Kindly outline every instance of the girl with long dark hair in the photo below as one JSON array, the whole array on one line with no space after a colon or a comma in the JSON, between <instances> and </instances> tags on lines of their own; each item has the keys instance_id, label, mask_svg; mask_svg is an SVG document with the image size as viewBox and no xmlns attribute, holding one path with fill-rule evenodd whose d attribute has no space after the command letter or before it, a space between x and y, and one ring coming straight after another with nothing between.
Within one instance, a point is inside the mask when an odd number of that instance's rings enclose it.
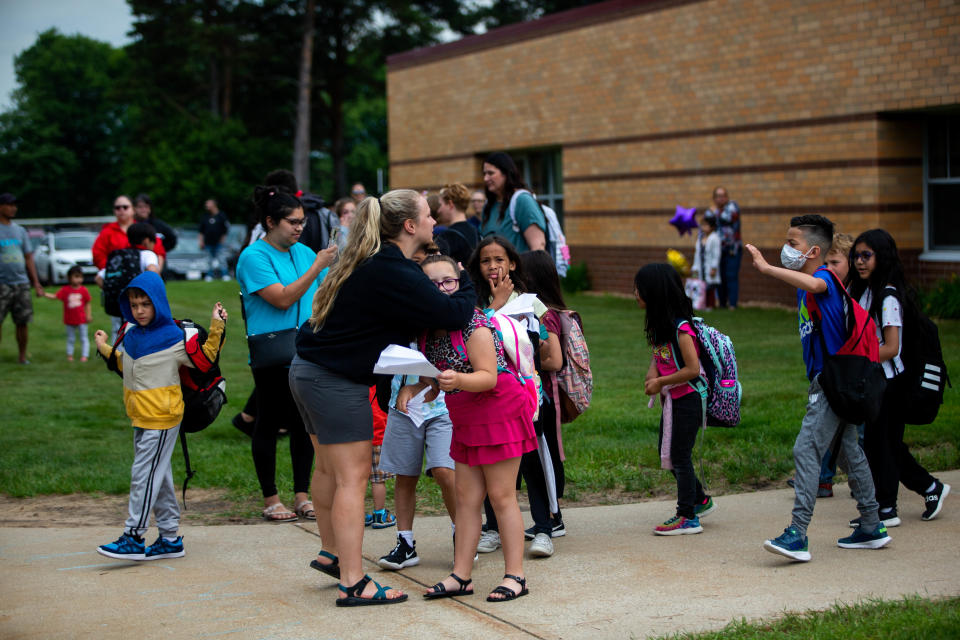
<instances>
[{"instance_id":1,"label":"girl with long dark hair","mask_svg":"<svg viewBox=\"0 0 960 640\"><path fill-rule=\"evenodd\" d=\"M900 483L924 498L925 504L922 520L931 520L939 514L943 500L950 491L950 486L942 483L917 462L903 441L906 380L903 356L904 337L904 326L916 327L919 310L915 292L906 279L895 241L884 229L873 229L860 234L855 240L850 253L850 259L857 276L851 284L850 293L874 319L880 344L879 354L887 382L878 419L865 425L864 448L874 480L880 520L889 528L900 524L897 508L897 496ZM852 527L860 525L858 518L851 522Z\"/></svg>"},{"instance_id":2,"label":"girl with long dark hair","mask_svg":"<svg viewBox=\"0 0 960 640\"><path fill-rule=\"evenodd\" d=\"M496 234L504 237L512 243L520 253L546 248L546 218L536 201L527 189L512 158L504 152L495 152L485 158L482 167L487 202L483 210L481 229L481 235L485 237Z\"/></svg>"}]
</instances>

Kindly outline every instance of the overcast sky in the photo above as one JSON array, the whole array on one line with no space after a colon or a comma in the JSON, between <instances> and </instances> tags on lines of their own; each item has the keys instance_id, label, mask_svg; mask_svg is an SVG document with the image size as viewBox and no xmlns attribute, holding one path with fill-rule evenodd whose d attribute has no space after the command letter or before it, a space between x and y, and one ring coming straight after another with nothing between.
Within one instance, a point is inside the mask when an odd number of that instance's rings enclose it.
<instances>
[{"instance_id":1,"label":"overcast sky","mask_svg":"<svg viewBox=\"0 0 960 640\"><path fill-rule=\"evenodd\" d=\"M13 65L14 57L34 43L38 34L52 27L66 35L81 34L119 47L129 41L126 34L131 29L132 17L127 0L0 0L0 112L8 109L11 104L10 94L17 87Z\"/></svg>"}]
</instances>

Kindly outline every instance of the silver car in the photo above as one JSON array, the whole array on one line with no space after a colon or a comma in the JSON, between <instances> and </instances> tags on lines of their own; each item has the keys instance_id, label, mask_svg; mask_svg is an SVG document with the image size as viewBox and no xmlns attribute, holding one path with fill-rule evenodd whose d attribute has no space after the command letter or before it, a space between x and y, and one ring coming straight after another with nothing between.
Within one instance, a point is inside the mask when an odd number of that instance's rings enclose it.
<instances>
[{"instance_id":1,"label":"silver car","mask_svg":"<svg viewBox=\"0 0 960 640\"><path fill-rule=\"evenodd\" d=\"M92 247L98 234L91 231L58 231L49 233L36 243L34 250L35 263L39 279L45 284L62 284L67 282L67 271L74 265L80 266L86 281L92 281L97 273L97 269L93 262Z\"/></svg>"}]
</instances>

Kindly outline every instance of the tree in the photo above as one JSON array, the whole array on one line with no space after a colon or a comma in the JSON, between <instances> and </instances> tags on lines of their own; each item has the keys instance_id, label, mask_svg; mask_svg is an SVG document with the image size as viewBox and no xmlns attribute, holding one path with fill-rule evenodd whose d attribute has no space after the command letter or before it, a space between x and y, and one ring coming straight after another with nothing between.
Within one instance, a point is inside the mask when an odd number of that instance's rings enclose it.
<instances>
[{"instance_id":1,"label":"tree","mask_svg":"<svg viewBox=\"0 0 960 640\"><path fill-rule=\"evenodd\" d=\"M305 190L309 189L309 168L311 119L310 114L314 33L315 5L315 0L307 0L304 18L304 30L301 49L300 70L298 82L298 100L296 118L296 132L294 142L293 165L293 171L301 188Z\"/></svg>"},{"instance_id":2,"label":"tree","mask_svg":"<svg viewBox=\"0 0 960 640\"><path fill-rule=\"evenodd\" d=\"M19 87L14 93L13 108L0 117L0 184L19 195L24 216L94 215L107 213L121 182L120 167L127 148L127 108L116 97L116 78L125 72L126 58L123 51L83 36L65 36L52 29L40 34L34 44L15 58L14 65Z\"/></svg>"}]
</instances>

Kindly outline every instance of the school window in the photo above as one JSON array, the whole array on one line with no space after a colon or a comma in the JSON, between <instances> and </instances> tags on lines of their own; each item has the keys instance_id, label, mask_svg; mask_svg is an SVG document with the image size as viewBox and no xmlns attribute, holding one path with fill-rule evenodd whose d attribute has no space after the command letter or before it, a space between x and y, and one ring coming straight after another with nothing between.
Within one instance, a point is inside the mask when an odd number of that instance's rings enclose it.
<instances>
[{"instance_id":1,"label":"school window","mask_svg":"<svg viewBox=\"0 0 960 640\"><path fill-rule=\"evenodd\" d=\"M926 251L960 251L960 116L933 118L928 121L924 158L925 245Z\"/></svg>"},{"instance_id":2,"label":"school window","mask_svg":"<svg viewBox=\"0 0 960 640\"><path fill-rule=\"evenodd\" d=\"M557 148L545 150L510 152L517 166L523 180L541 203L550 207L556 212L559 222L563 227L564 216L562 182L561 149Z\"/></svg>"}]
</instances>

